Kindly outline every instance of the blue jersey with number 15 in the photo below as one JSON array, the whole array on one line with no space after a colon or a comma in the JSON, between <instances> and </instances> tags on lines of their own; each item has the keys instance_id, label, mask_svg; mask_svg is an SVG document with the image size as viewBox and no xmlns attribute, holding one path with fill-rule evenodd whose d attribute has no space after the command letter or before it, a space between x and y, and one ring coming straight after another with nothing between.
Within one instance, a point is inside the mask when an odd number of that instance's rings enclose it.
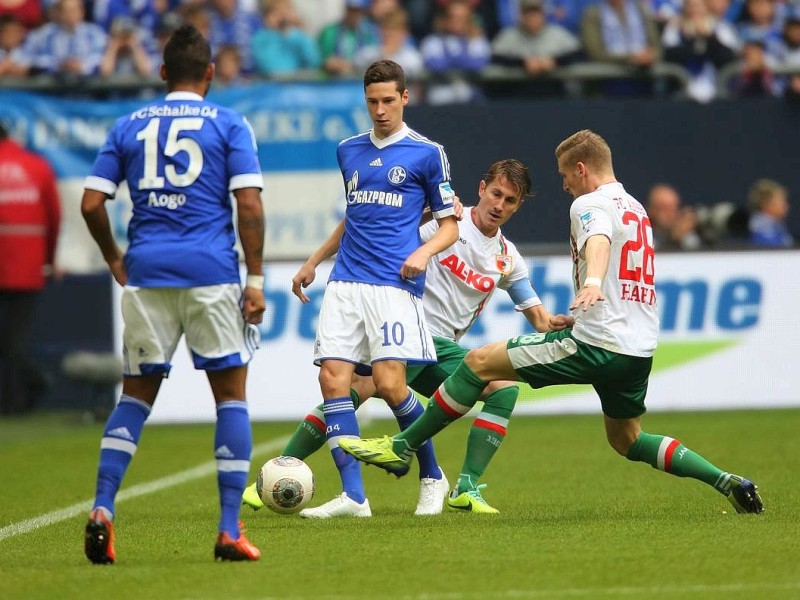
<instances>
[{"instance_id":1,"label":"blue jersey with number 15","mask_svg":"<svg viewBox=\"0 0 800 600\"><path fill-rule=\"evenodd\" d=\"M370 132L342 141L338 147L337 156L346 187L345 229L330 280L346 281L397 287L421 297L424 289L425 273L413 278L403 279L399 273L403 263L422 243L419 233L420 218L426 206L431 208L433 217L438 219L452 215L454 194L450 185L449 163L442 147L405 126L399 132L384 139L378 139Z\"/></svg>"},{"instance_id":2,"label":"blue jersey with number 15","mask_svg":"<svg viewBox=\"0 0 800 600\"><path fill-rule=\"evenodd\" d=\"M263 181L252 130L244 118L232 110L207 102L199 95L187 92L172 92L163 100L148 105L116 121L97 157L85 187L114 196L118 186L123 180L127 181L133 205L133 213L128 229L129 247L124 257L129 285L147 287L189 287L239 282L238 256L235 250L235 232L232 217L231 190L251 187L262 188Z\"/></svg>"}]
</instances>

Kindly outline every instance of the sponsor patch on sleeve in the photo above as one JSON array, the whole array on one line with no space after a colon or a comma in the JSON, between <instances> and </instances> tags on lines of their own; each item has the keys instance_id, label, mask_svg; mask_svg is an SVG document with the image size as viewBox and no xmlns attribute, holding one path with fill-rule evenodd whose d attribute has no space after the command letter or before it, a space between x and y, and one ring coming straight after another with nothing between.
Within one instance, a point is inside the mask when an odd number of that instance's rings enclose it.
<instances>
[{"instance_id":1,"label":"sponsor patch on sleeve","mask_svg":"<svg viewBox=\"0 0 800 600\"><path fill-rule=\"evenodd\" d=\"M455 195L449 182L444 182L439 184L439 192L443 203L447 205L452 204Z\"/></svg>"},{"instance_id":2,"label":"sponsor patch on sleeve","mask_svg":"<svg viewBox=\"0 0 800 600\"><path fill-rule=\"evenodd\" d=\"M594 221L593 211L590 210L580 214L579 218L581 226L584 231L587 231L591 226Z\"/></svg>"}]
</instances>

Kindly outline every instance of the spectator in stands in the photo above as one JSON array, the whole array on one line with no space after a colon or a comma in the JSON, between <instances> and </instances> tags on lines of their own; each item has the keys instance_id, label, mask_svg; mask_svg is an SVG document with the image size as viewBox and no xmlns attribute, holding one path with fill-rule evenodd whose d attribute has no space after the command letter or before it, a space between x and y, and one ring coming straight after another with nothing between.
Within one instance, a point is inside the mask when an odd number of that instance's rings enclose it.
<instances>
[{"instance_id":1,"label":"spectator in stands","mask_svg":"<svg viewBox=\"0 0 800 600\"><path fill-rule=\"evenodd\" d=\"M292 0L267 0L264 4L263 25L254 35L252 41L252 50L256 74L268 76L285 76L304 70L315 70L320 68L321 60L318 47L314 39L302 29L302 24L293 7Z\"/></svg>"},{"instance_id":2,"label":"spectator in stands","mask_svg":"<svg viewBox=\"0 0 800 600\"><path fill-rule=\"evenodd\" d=\"M108 43L99 67L99 75L106 77L114 75L137 75L141 77L148 77L153 74L154 68L152 58L156 51L155 42L147 29L139 27L133 18L126 16L117 16L111 26Z\"/></svg>"},{"instance_id":3,"label":"spectator in stands","mask_svg":"<svg viewBox=\"0 0 800 600\"><path fill-rule=\"evenodd\" d=\"M687 90L690 97L701 102L710 101L716 95L717 73L720 68L736 60L740 44L735 28L730 24L717 18L710 13L704 0L684 0L683 8L680 15L669 22L663 32L662 39L665 60L682 66L690 73L691 79Z\"/></svg>"},{"instance_id":4,"label":"spectator in stands","mask_svg":"<svg viewBox=\"0 0 800 600\"><path fill-rule=\"evenodd\" d=\"M95 0L92 4L91 20L102 27L107 33L111 33L113 23L119 18L127 17L137 23L138 27L147 31L152 39L162 16L169 10L171 3L167 0Z\"/></svg>"},{"instance_id":5,"label":"spectator in stands","mask_svg":"<svg viewBox=\"0 0 800 600\"><path fill-rule=\"evenodd\" d=\"M370 5L369 14L370 17L374 23L379 24L384 17L399 10L404 10L402 0L372 0ZM406 18L409 18L406 10Z\"/></svg>"},{"instance_id":6,"label":"spectator in stands","mask_svg":"<svg viewBox=\"0 0 800 600\"><path fill-rule=\"evenodd\" d=\"M179 13L185 23L194 26L206 39L211 40L212 17L209 8L203 3L190 3L182 5Z\"/></svg>"},{"instance_id":7,"label":"spectator in stands","mask_svg":"<svg viewBox=\"0 0 800 600\"><path fill-rule=\"evenodd\" d=\"M749 231L750 235L749 240L752 245L763 247L792 247L794 240L787 227L786 220L790 208L787 189L778 182L768 179L760 179L753 184L748 193L748 203L750 210Z\"/></svg>"},{"instance_id":8,"label":"spectator in stands","mask_svg":"<svg viewBox=\"0 0 800 600\"><path fill-rule=\"evenodd\" d=\"M433 24L435 12L435 3L430 0L402 0L403 7L409 14L410 27L412 36L417 40L421 40L433 32Z\"/></svg>"},{"instance_id":9,"label":"spectator in stands","mask_svg":"<svg viewBox=\"0 0 800 600\"><path fill-rule=\"evenodd\" d=\"M582 54L579 40L571 33L559 25L546 23L544 0L520 0L520 15L519 26L504 28L492 42L492 61L497 64L508 66L522 67L529 76L534 77L549 73L557 67L581 58Z\"/></svg>"},{"instance_id":10,"label":"spectator in stands","mask_svg":"<svg viewBox=\"0 0 800 600\"><path fill-rule=\"evenodd\" d=\"M239 5L238 0L210 0L211 32L210 42L214 53L223 45L232 44L238 47L242 60L242 71L246 74L252 73L254 69L251 40L255 32L261 28L261 20L258 13L250 11Z\"/></svg>"},{"instance_id":11,"label":"spectator in stands","mask_svg":"<svg viewBox=\"0 0 800 600\"><path fill-rule=\"evenodd\" d=\"M729 13L731 9L731 0L706 0L706 5L710 14L717 19L729 23L733 23Z\"/></svg>"},{"instance_id":12,"label":"spectator in stands","mask_svg":"<svg viewBox=\"0 0 800 600\"><path fill-rule=\"evenodd\" d=\"M25 70L18 66L17 55L20 52L26 36L27 31L22 23L17 17L12 14L0 15L0 78L7 76L19 76L24 75Z\"/></svg>"},{"instance_id":13,"label":"spectator in stands","mask_svg":"<svg viewBox=\"0 0 800 600\"><path fill-rule=\"evenodd\" d=\"M58 0L54 6L54 22L48 23L29 33L19 55L18 64L25 73L38 73L42 72L53 75L89 76L96 73L103 56L108 37L102 27L86 21L83 0Z\"/></svg>"},{"instance_id":14,"label":"spectator in stands","mask_svg":"<svg viewBox=\"0 0 800 600\"><path fill-rule=\"evenodd\" d=\"M375 61L381 59L389 59L401 65L407 77L412 78L418 77L423 72L423 62L422 55L416 47L410 33L408 14L401 8L382 16L378 22L381 41L379 45L363 47L356 55L355 62L359 69L364 70Z\"/></svg>"},{"instance_id":15,"label":"spectator in stands","mask_svg":"<svg viewBox=\"0 0 800 600\"><path fill-rule=\"evenodd\" d=\"M635 0L603 0L599 3L588 7L584 12L581 24L581 39L589 60L597 62L604 62L641 67L650 67L661 58L661 49L659 33L655 22Z\"/></svg>"},{"instance_id":16,"label":"spectator in stands","mask_svg":"<svg viewBox=\"0 0 800 600\"><path fill-rule=\"evenodd\" d=\"M781 67L796 71L783 77L782 85L785 97L794 100L800 99L800 5L787 7L781 41L776 52L776 64Z\"/></svg>"},{"instance_id":17,"label":"spectator in stands","mask_svg":"<svg viewBox=\"0 0 800 600\"><path fill-rule=\"evenodd\" d=\"M22 25L25 30L30 30L38 27L44 22L44 14L40 0L0 0L0 17L4 17L9 16Z\"/></svg>"},{"instance_id":18,"label":"spectator in stands","mask_svg":"<svg viewBox=\"0 0 800 600\"><path fill-rule=\"evenodd\" d=\"M352 76L360 72L354 62L357 52L362 48L381 44L377 27L370 19L368 13L371 0L346 0L344 17L340 20L325 27L320 34L319 43L320 52L324 69L328 74L336 76Z\"/></svg>"},{"instance_id":19,"label":"spectator in stands","mask_svg":"<svg viewBox=\"0 0 800 600\"><path fill-rule=\"evenodd\" d=\"M652 226L654 247L659 250L696 250L701 248L703 244L702 239L698 232L698 222L696 212L690 207L682 206L680 195L675 188L667 184L660 183L653 186L648 194L647 211Z\"/></svg>"},{"instance_id":20,"label":"spectator in stands","mask_svg":"<svg viewBox=\"0 0 800 600\"><path fill-rule=\"evenodd\" d=\"M247 84L251 80L242 72L242 60L237 46L232 44L220 46L214 58L215 67L215 73L214 80L216 84L223 86L234 86Z\"/></svg>"},{"instance_id":21,"label":"spectator in stands","mask_svg":"<svg viewBox=\"0 0 800 600\"><path fill-rule=\"evenodd\" d=\"M742 51L739 69L729 81L732 95L739 98L750 97L779 96L781 92L780 80L773 73L774 61L767 55L765 42L759 36L754 39L745 39Z\"/></svg>"},{"instance_id":22,"label":"spectator in stands","mask_svg":"<svg viewBox=\"0 0 800 600\"><path fill-rule=\"evenodd\" d=\"M323 28L341 18L344 12L344 4L345 0L294 0L294 6L300 19L304 25L304 30L316 40Z\"/></svg>"},{"instance_id":23,"label":"spectator in stands","mask_svg":"<svg viewBox=\"0 0 800 600\"><path fill-rule=\"evenodd\" d=\"M26 359L24 346L33 317L36 299L45 286L45 269L53 266L60 224L60 206L54 173L44 159L28 151L10 138L4 126L0 123L0 414L6 415L25 412L32 408L36 400L36 391L42 389L42 379Z\"/></svg>"},{"instance_id":24,"label":"spectator in stands","mask_svg":"<svg viewBox=\"0 0 800 600\"><path fill-rule=\"evenodd\" d=\"M783 19L782 10L778 10L776 0L745 0L736 19L736 26L741 40L761 40L768 53L773 53L776 47L780 43Z\"/></svg>"},{"instance_id":25,"label":"spectator in stands","mask_svg":"<svg viewBox=\"0 0 800 600\"><path fill-rule=\"evenodd\" d=\"M422 41L421 50L426 69L431 73L443 76L448 80L430 84L428 88L428 103L437 104L460 102L468 102L481 97L480 88L467 80L475 76L491 61L491 46L476 19L469 0L451 0L437 19L437 32L428 36Z\"/></svg>"}]
</instances>

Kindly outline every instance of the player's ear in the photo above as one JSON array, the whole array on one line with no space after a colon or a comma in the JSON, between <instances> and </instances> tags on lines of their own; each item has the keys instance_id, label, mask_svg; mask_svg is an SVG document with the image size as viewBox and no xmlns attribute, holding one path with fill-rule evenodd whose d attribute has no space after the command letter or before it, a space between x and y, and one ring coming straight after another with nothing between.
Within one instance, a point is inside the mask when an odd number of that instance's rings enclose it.
<instances>
[{"instance_id":1,"label":"player's ear","mask_svg":"<svg viewBox=\"0 0 800 600\"><path fill-rule=\"evenodd\" d=\"M401 96L402 105L404 106L408 104L409 98L409 94L408 89L404 89L401 95Z\"/></svg>"},{"instance_id":2,"label":"player's ear","mask_svg":"<svg viewBox=\"0 0 800 600\"><path fill-rule=\"evenodd\" d=\"M215 75L215 63L211 61L207 67L205 75L205 81L209 83L212 81Z\"/></svg>"},{"instance_id":3,"label":"player's ear","mask_svg":"<svg viewBox=\"0 0 800 600\"><path fill-rule=\"evenodd\" d=\"M480 197L483 194L485 190L487 185L485 180L481 180L479 183L479 186L478 193Z\"/></svg>"},{"instance_id":4,"label":"player's ear","mask_svg":"<svg viewBox=\"0 0 800 600\"><path fill-rule=\"evenodd\" d=\"M167 73L165 64L161 63L159 70L159 75L160 77L163 81L167 81Z\"/></svg>"}]
</instances>

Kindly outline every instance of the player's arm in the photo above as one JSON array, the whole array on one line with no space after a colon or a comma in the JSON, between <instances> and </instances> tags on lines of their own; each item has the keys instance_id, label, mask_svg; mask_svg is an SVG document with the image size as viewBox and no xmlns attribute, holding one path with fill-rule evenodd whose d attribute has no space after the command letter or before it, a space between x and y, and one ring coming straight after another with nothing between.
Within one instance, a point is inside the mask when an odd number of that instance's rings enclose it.
<instances>
[{"instance_id":1,"label":"player's arm","mask_svg":"<svg viewBox=\"0 0 800 600\"><path fill-rule=\"evenodd\" d=\"M403 278L411 278L419 275L426 270L429 259L434 255L450 247L457 241L459 232L457 221L455 215L451 215L437 219L438 229L430 239L414 251L404 262L401 268L400 273Z\"/></svg>"},{"instance_id":2,"label":"player's arm","mask_svg":"<svg viewBox=\"0 0 800 600\"><path fill-rule=\"evenodd\" d=\"M260 195L260 189L256 187L245 187L233 190L233 194L236 200L238 220L237 226L247 271L247 279L244 291L244 316L248 323L261 323L265 309L263 267L263 252L265 229L263 207Z\"/></svg>"},{"instance_id":3,"label":"player's arm","mask_svg":"<svg viewBox=\"0 0 800 600\"><path fill-rule=\"evenodd\" d=\"M593 306L596 302L605 300L602 290L602 283L609 265L611 244L610 240L605 234L597 234L587 238L583 250L586 263L586 276L569 309L574 310L580 307L585 311L589 306Z\"/></svg>"},{"instance_id":4,"label":"player's arm","mask_svg":"<svg viewBox=\"0 0 800 600\"><path fill-rule=\"evenodd\" d=\"M106 193L100 191L86 188L84 192L81 203L81 213L93 238L97 244L114 278L123 287L128 280L123 261L123 254L114 238L105 204L108 197Z\"/></svg>"},{"instance_id":5,"label":"player's arm","mask_svg":"<svg viewBox=\"0 0 800 600\"><path fill-rule=\"evenodd\" d=\"M560 314L555 316L545 308L534 290L530 280L526 276L515 280L508 286L507 291L515 306L515 310L521 312L536 331L541 332L560 330L571 326L575 323L573 317Z\"/></svg>"},{"instance_id":6,"label":"player's arm","mask_svg":"<svg viewBox=\"0 0 800 600\"><path fill-rule=\"evenodd\" d=\"M454 214L457 220L461 221L463 217L463 205L457 195L453 195L453 208ZM426 207L423 212L420 222L420 227L430 222L433 218L433 214L430 207Z\"/></svg>"},{"instance_id":7,"label":"player's arm","mask_svg":"<svg viewBox=\"0 0 800 600\"><path fill-rule=\"evenodd\" d=\"M314 281L316 274L316 268L319 264L333 256L339 249L344 231L344 219L342 219L330 235L316 251L306 260L292 280L292 291L295 296L299 298L301 302L306 303L311 300L304 294L303 289L307 287Z\"/></svg>"}]
</instances>

